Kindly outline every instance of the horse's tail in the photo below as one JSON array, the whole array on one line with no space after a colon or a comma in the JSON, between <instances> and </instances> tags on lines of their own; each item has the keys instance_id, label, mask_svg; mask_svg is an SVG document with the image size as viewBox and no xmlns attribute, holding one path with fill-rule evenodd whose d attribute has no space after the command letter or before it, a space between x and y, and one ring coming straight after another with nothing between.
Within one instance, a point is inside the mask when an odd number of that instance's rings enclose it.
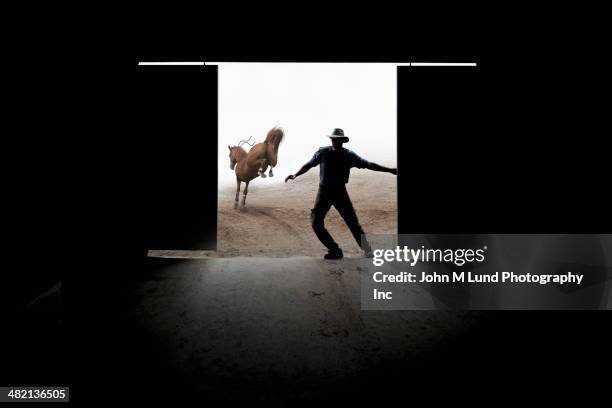
<instances>
[{"instance_id":1,"label":"horse's tail","mask_svg":"<svg viewBox=\"0 0 612 408\"><path fill-rule=\"evenodd\" d=\"M278 154L278 149L279 145L283 139L284 135L283 129L277 126L269 131L265 140L266 148L265 158L266 158L272 167L276 166Z\"/></svg>"},{"instance_id":2,"label":"horse's tail","mask_svg":"<svg viewBox=\"0 0 612 408\"><path fill-rule=\"evenodd\" d=\"M276 149L280 143L283 139L284 135L282 128L278 127L273 127L268 133L266 137L265 142L267 144L272 144Z\"/></svg>"}]
</instances>

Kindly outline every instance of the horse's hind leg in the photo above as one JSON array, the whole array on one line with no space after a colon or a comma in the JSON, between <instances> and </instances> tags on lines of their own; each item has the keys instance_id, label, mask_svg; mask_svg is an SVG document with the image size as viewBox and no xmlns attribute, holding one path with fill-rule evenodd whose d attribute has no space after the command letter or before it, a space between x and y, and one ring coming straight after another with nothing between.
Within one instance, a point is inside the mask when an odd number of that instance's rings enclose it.
<instances>
[{"instance_id":1,"label":"horse's hind leg","mask_svg":"<svg viewBox=\"0 0 612 408\"><path fill-rule=\"evenodd\" d=\"M267 146L269 147L268 156L268 163L270 167L269 174L270 178L274 176L273 172L273 168L276 166L277 162L277 155L272 146Z\"/></svg>"},{"instance_id":2,"label":"horse's hind leg","mask_svg":"<svg viewBox=\"0 0 612 408\"><path fill-rule=\"evenodd\" d=\"M243 192L242 207L244 208L246 205L246 198L248 191L248 187L249 183L247 180L245 183L245 188Z\"/></svg>"},{"instance_id":3,"label":"horse's hind leg","mask_svg":"<svg viewBox=\"0 0 612 408\"><path fill-rule=\"evenodd\" d=\"M267 178L266 177L265 171L268 165L268 164L266 159L263 159L258 170L258 175L263 178Z\"/></svg>"},{"instance_id":4,"label":"horse's hind leg","mask_svg":"<svg viewBox=\"0 0 612 408\"><path fill-rule=\"evenodd\" d=\"M237 183L237 188L235 198L234 207L235 209L238 208L239 198L241 181L238 178L236 179Z\"/></svg>"}]
</instances>

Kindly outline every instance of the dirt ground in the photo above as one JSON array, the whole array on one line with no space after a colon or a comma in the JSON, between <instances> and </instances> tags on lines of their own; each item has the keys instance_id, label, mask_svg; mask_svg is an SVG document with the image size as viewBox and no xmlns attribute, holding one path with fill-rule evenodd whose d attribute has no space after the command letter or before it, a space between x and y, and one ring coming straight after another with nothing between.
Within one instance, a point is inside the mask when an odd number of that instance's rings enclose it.
<instances>
[{"instance_id":1,"label":"dirt ground","mask_svg":"<svg viewBox=\"0 0 612 408\"><path fill-rule=\"evenodd\" d=\"M343 395L342 389L354 389L356 383L366 385L357 396L367 391L379 398L382 391L369 384L380 379L380 385L421 371L418 360L430 358L451 339L478 322L478 315L462 312L428 311L377 311L361 310L361 280L364 258L350 258L334 261L302 256L280 258L238 257L184 260L161 264L136 286L129 297L127 325L135 352L144 364L160 364L148 370L157 382L160 375L168 375L187 392L194 392L196 398L206 400L211 398L247 405L282 400L296 403L303 400L326 400L330 394ZM127 373L128 379L142 373Z\"/></svg>"},{"instance_id":2,"label":"dirt ground","mask_svg":"<svg viewBox=\"0 0 612 408\"><path fill-rule=\"evenodd\" d=\"M129 326L141 329L131 337L137 346L155 339L155 346L138 357L149 365L155 355L166 373L199 398L238 401L241 405L273 401L328 401L331 395L343 395L357 384L370 384L373 380L386 385L401 373L422 372L418 364L432 356L455 336L479 321L477 315L461 312L427 311L374 311L361 309L361 281L364 270L360 249L336 210L330 211L325 224L345 252L345 259L325 262L321 257L326 251L311 229L309 217L318 186L318 171L311 172L286 185L278 179L256 179L251 183L245 210L233 209L235 189L226 187L219 192L218 252L160 251L152 256L207 259L169 260L152 259L151 275L138 284L130 299L139 299L130 303ZM352 172L348 190L365 233L397 233L396 176L362 170ZM377 387L363 387L360 396L369 388L371 400L378 398Z\"/></svg>"},{"instance_id":3,"label":"dirt ground","mask_svg":"<svg viewBox=\"0 0 612 408\"><path fill-rule=\"evenodd\" d=\"M326 251L313 232L309 222L310 211L313 205L318 186L318 170L314 169L297 179L284 184L277 183L286 175L278 175L271 179L256 179L250 183L246 208L241 210L234 209L235 187L224 188L219 192L218 235L218 255L223 257L244 256L288 257L295 256L322 256ZM367 234L395 234L397 230L397 218L396 177L389 174L356 169L351 172L350 180L347 187L360 221ZM326 226L343 250L346 256L359 256L361 252L348 228L336 210L332 207L326 219Z\"/></svg>"}]
</instances>

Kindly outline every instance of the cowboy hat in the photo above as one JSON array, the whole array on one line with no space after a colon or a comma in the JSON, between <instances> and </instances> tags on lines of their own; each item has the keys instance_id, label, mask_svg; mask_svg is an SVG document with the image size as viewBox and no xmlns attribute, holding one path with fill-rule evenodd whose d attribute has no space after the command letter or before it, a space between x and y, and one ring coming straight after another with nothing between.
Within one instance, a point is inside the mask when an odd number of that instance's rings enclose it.
<instances>
[{"instance_id":1,"label":"cowboy hat","mask_svg":"<svg viewBox=\"0 0 612 408\"><path fill-rule=\"evenodd\" d=\"M344 131L343 130L339 128L335 128L332 134L327 136L332 139L342 139L345 143L349 141L349 139L348 137L344 135Z\"/></svg>"}]
</instances>

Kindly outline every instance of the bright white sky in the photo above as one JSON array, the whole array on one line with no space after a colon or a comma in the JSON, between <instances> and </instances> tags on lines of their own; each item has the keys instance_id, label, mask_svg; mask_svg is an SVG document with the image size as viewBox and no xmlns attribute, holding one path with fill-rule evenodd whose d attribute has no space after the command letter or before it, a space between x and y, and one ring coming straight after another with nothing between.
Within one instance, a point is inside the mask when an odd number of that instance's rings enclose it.
<instances>
[{"instance_id":1,"label":"bright white sky","mask_svg":"<svg viewBox=\"0 0 612 408\"><path fill-rule=\"evenodd\" d=\"M256 142L262 142L268 130L278 124L285 130L285 138L280 147L278 162L273 179L266 179L266 183L283 181L286 175L296 172L302 164L309 160L318 148L330 144L329 140L325 135L331 133L335 127L342 128L351 141L344 146L368 160L389 166L396 166L396 67L392 64L302 64L290 63L266 64L237 63L219 65L219 188L235 184L235 173L229 169L228 145L235 145L241 140L252 136Z\"/></svg>"}]
</instances>

